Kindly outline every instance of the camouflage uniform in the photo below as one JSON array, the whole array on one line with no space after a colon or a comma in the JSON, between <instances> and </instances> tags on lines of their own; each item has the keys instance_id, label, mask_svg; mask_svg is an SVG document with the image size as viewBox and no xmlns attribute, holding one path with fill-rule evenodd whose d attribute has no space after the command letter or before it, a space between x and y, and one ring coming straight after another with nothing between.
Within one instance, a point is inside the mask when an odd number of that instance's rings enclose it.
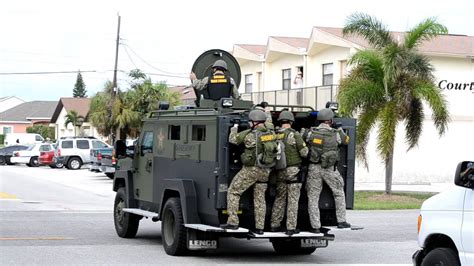
<instances>
[{"instance_id":1,"label":"camouflage uniform","mask_svg":"<svg viewBox=\"0 0 474 266\"><path fill-rule=\"evenodd\" d=\"M339 223L346 222L346 207L344 189L344 182L342 177L338 170L334 170L334 167L325 168L321 167L321 164L310 163L306 187L308 198L308 209L312 228L319 229L321 226L319 208L319 199L323 186L323 181L329 186L333 193L335 203L337 222ZM330 130L334 132L338 144L347 144L349 140L342 130L337 131L325 123L321 123L317 129L320 130ZM344 142L340 140L344 138Z\"/></svg>"},{"instance_id":2,"label":"camouflage uniform","mask_svg":"<svg viewBox=\"0 0 474 266\"><path fill-rule=\"evenodd\" d=\"M246 165L245 161L243 168L235 175L228 189L227 202L228 219L226 224L235 225L239 225L239 219L237 215L241 195L250 187L255 184L254 191L255 229L264 229L266 205L265 196L265 192L267 188L267 183L270 172L270 168L264 168L255 166L255 163ZM253 153L253 149L257 146L256 134L252 134L257 130L262 130L266 131L266 129L257 128L253 131L248 130L238 133L237 128L233 127L229 136L229 142L233 144L238 145L243 143L251 155Z\"/></svg>"},{"instance_id":3,"label":"camouflage uniform","mask_svg":"<svg viewBox=\"0 0 474 266\"><path fill-rule=\"evenodd\" d=\"M301 136L301 135L290 128L279 131L279 134L284 134L283 138L285 145L285 150L287 162L287 168L282 170L277 170L277 175L276 198L272 209L271 224L271 228L279 228L283 219L285 209L287 206L287 217L286 226L287 230L296 230L298 211L298 205L300 194L302 184L297 180L297 176L301 162L301 157L306 157L308 153L308 149ZM288 199L288 206L285 205Z\"/></svg>"},{"instance_id":4,"label":"camouflage uniform","mask_svg":"<svg viewBox=\"0 0 474 266\"><path fill-rule=\"evenodd\" d=\"M204 89L206 88L209 81L209 77L205 77L201 79L196 79L192 82L192 86L197 90L199 91ZM230 78L230 82L232 85L232 98L237 99L239 98L239 94L238 89L233 78ZM225 73L220 70L218 70L214 73L223 75Z\"/></svg>"}]
</instances>

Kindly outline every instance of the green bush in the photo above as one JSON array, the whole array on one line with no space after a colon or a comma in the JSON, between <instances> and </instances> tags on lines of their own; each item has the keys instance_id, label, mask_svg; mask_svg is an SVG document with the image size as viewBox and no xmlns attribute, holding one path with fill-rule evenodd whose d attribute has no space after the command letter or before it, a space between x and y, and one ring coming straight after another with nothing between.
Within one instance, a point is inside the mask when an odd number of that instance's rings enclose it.
<instances>
[{"instance_id":1,"label":"green bush","mask_svg":"<svg viewBox=\"0 0 474 266\"><path fill-rule=\"evenodd\" d=\"M40 134L44 139L48 138L52 139L51 140L55 138L55 130L54 128L43 125L35 125L31 127L29 127L26 129L27 133L33 133Z\"/></svg>"},{"instance_id":2,"label":"green bush","mask_svg":"<svg viewBox=\"0 0 474 266\"><path fill-rule=\"evenodd\" d=\"M4 141L5 135L1 134L0 135L0 144L3 145L4 143Z\"/></svg>"}]
</instances>

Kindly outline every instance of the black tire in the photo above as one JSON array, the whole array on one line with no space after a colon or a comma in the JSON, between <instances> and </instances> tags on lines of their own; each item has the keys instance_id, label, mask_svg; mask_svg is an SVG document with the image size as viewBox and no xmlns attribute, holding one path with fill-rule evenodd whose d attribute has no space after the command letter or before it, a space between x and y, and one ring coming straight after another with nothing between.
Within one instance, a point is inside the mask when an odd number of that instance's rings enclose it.
<instances>
[{"instance_id":1,"label":"black tire","mask_svg":"<svg viewBox=\"0 0 474 266\"><path fill-rule=\"evenodd\" d=\"M121 187L117 191L114 203L114 222L116 231L119 236L123 238L132 238L136 236L139 226L140 216L134 214L128 213L122 211L123 208L127 208L127 198L125 188Z\"/></svg>"},{"instance_id":2,"label":"black tire","mask_svg":"<svg viewBox=\"0 0 474 266\"><path fill-rule=\"evenodd\" d=\"M186 242L187 237L186 233L186 229L184 226L184 222L180 200L179 198L174 197L168 199L165 204L163 209L162 216L161 230L162 236L162 240L165 251L168 255L177 256L189 254L188 253Z\"/></svg>"},{"instance_id":3,"label":"black tire","mask_svg":"<svg viewBox=\"0 0 474 266\"><path fill-rule=\"evenodd\" d=\"M29 163L26 163L26 166L31 167L33 166Z\"/></svg>"},{"instance_id":4,"label":"black tire","mask_svg":"<svg viewBox=\"0 0 474 266\"><path fill-rule=\"evenodd\" d=\"M57 168L55 164L50 164L49 167L54 169Z\"/></svg>"},{"instance_id":5,"label":"black tire","mask_svg":"<svg viewBox=\"0 0 474 266\"><path fill-rule=\"evenodd\" d=\"M78 157L72 157L68 160L67 164L67 168L73 170L77 170L81 168L82 164L82 160Z\"/></svg>"},{"instance_id":6,"label":"black tire","mask_svg":"<svg viewBox=\"0 0 474 266\"><path fill-rule=\"evenodd\" d=\"M458 255L455 250L448 248L435 248L428 253L423 260L421 264L423 266L458 266L460 265L460 261Z\"/></svg>"},{"instance_id":7,"label":"black tire","mask_svg":"<svg viewBox=\"0 0 474 266\"><path fill-rule=\"evenodd\" d=\"M316 247L308 248L301 248L301 239L293 238L287 239L289 238L284 238L286 239L274 239L272 242L273 247L276 253L280 255L307 255L311 254L317 249Z\"/></svg>"},{"instance_id":8,"label":"black tire","mask_svg":"<svg viewBox=\"0 0 474 266\"><path fill-rule=\"evenodd\" d=\"M114 173L105 173L106 176L111 179L114 179Z\"/></svg>"},{"instance_id":9,"label":"black tire","mask_svg":"<svg viewBox=\"0 0 474 266\"><path fill-rule=\"evenodd\" d=\"M38 158L37 156L34 156L30 158L29 166L34 167L39 167L39 163Z\"/></svg>"}]
</instances>

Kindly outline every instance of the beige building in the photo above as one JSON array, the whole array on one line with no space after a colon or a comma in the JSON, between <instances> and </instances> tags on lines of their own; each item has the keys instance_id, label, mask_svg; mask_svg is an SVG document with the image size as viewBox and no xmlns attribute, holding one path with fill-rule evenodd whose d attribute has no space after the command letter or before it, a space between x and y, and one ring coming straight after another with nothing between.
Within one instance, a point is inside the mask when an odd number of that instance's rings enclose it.
<instances>
[{"instance_id":1,"label":"beige building","mask_svg":"<svg viewBox=\"0 0 474 266\"><path fill-rule=\"evenodd\" d=\"M357 37L343 37L341 28L313 27L309 38L277 37L269 37L266 45L235 44L233 48L233 54L241 65L242 79L239 89L243 98L259 102L264 100L270 103L308 105L319 109L324 108L327 101L336 100L339 81L351 70L346 61L359 50L368 48L367 41ZM423 131L418 147L408 152L404 140L404 129L402 124L397 131L394 166L394 183L414 183L451 182L457 162L463 160L473 160L472 150L474 145L469 139L474 129L474 37L461 35L444 35L420 45L420 52L428 56L435 69L436 82L446 97L451 115L451 121L447 134L439 139L431 119L429 107L424 109L426 117ZM362 167L357 167L356 178L357 182L383 182L384 169L375 151L375 141L369 142L370 172L365 171ZM404 32L391 32L396 40L403 40ZM302 72L303 76L301 81L296 80L298 72Z\"/></svg>"}]
</instances>

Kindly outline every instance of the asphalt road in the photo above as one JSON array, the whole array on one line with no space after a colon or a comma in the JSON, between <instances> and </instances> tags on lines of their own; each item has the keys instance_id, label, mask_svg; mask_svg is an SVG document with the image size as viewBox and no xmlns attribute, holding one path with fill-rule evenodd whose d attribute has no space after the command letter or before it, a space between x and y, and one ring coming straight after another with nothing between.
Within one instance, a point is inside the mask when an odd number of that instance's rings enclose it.
<instances>
[{"instance_id":1,"label":"asphalt road","mask_svg":"<svg viewBox=\"0 0 474 266\"><path fill-rule=\"evenodd\" d=\"M216 251L209 252L200 257L174 257L166 255L162 246L160 223L154 223L149 220L142 220L137 236L133 239L123 239L118 237L115 232L112 213L114 193L111 189L112 181L103 175L90 172L86 170L72 171L63 169L33 168L22 166L0 166L0 252L1 264L178 264L257 263L307 263L330 264L411 264L411 254L417 249L416 235L417 211L348 211L348 219L351 223L364 226L365 230L355 231L333 231L337 239L326 248L319 249L311 255L303 256L277 256L268 240L245 240L229 238L220 240L220 248Z\"/></svg>"}]
</instances>

